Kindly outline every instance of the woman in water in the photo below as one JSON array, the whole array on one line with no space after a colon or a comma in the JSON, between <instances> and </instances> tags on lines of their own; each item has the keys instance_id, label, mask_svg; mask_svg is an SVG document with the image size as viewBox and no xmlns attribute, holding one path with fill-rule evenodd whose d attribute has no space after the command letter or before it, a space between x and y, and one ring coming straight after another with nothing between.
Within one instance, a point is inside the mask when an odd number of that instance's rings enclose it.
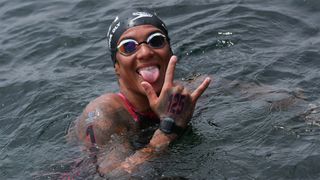
<instances>
[{"instance_id":1,"label":"woman in water","mask_svg":"<svg viewBox=\"0 0 320 180\"><path fill-rule=\"evenodd\" d=\"M76 121L75 130L77 136L92 153L95 153L95 162L97 166L97 171L101 174L107 174L117 171L123 171L131 174L138 166L156 156L167 148L169 144L182 135L182 132L186 129L191 118L198 99L208 86L210 82L210 78L206 78L193 92L189 92L185 87L174 82L174 72L177 61L177 57L173 55L170 44L167 28L160 18L152 11L148 9L134 9L125 12L115 18L109 29L107 37L112 60L114 65L115 73L117 75L120 92L103 94L88 104L81 115ZM101 152L104 149L108 149L108 151Z\"/></svg>"}]
</instances>

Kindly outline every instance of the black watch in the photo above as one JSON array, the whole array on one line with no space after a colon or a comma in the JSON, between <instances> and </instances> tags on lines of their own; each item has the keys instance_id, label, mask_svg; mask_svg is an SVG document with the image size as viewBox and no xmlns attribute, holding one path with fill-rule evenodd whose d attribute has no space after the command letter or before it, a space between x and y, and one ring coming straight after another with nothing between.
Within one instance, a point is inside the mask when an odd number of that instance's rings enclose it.
<instances>
[{"instance_id":1,"label":"black watch","mask_svg":"<svg viewBox=\"0 0 320 180\"><path fill-rule=\"evenodd\" d=\"M166 118L161 118L160 125L159 129L163 132L167 134L175 133L179 135L183 133L184 129L180 127L175 125L174 119L170 117L164 117Z\"/></svg>"}]
</instances>

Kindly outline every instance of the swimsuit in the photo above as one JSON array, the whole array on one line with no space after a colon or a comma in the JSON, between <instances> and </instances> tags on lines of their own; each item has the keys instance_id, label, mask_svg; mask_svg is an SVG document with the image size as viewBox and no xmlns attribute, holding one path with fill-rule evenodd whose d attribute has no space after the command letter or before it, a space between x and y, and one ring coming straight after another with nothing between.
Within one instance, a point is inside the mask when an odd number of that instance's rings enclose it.
<instances>
[{"instance_id":1,"label":"swimsuit","mask_svg":"<svg viewBox=\"0 0 320 180\"><path fill-rule=\"evenodd\" d=\"M118 95L123 101L130 115L131 115L135 122L140 123L145 123L145 121L153 122L154 123L159 123L160 121L160 120L156 114L153 111L149 111L144 113L137 112L136 108L132 105L124 95L120 92L119 91Z\"/></svg>"},{"instance_id":2,"label":"swimsuit","mask_svg":"<svg viewBox=\"0 0 320 180\"><path fill-rule=\"evenodd\" d=\"M130 136L132 137L131 142L134 147L138 149L149 143L149 141L153 135L154 131L159 127L160 120L156 114L152 111L150 111L143 113L138 112L136 109L128 100L122 93L120 93L116 94L120 97L124 104L127 110L132 117L134 121L136 124L132 126L138 126L140 132L135 135ZM96 145L95 147L96 142L96 139L94 133L92 124L87 128L86 133L86 139L92 143L92 150L95 151Z\"/></svg>"},{"instance_id":3,"label":"swimsuit","mask_svg":"<svg viewBox=\"0 0 320 180\"><path fill-rule=\"evenodd\" d=\"M136 108L134 107L122 93L118 93L118 95L122 100L123 101L126 108L134 120L134 121L139 128L139 132L138 132L131 134L130 139L131 144L136 150L145 147L150 141L154 133L159 126L160 120L156 114L152 111L151 111L144 113L137 112Z\"/></svg>"}]
</instances>

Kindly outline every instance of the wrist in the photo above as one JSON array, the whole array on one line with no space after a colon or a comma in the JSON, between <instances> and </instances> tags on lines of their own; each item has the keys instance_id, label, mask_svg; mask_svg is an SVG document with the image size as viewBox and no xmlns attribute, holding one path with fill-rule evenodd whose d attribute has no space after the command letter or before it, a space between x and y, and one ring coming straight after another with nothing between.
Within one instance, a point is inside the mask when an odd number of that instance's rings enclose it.
<instances>
[{"instance_id":1,"label":"wrist","mask_svg":"<svg viewBox=\"0 0 320 180\"><path fill-rule=\"evenodd\" d=\"M160 151L164 149L179 136L175 135L177 134L167 134L163 132L159 129L157 129L154 134L152 138L149 143L149 144L153 149L155 152Z\"/></svg>"},{"instance_id":2,"label":"wrist","mask_svg":"<svg viewBox=\"0 0 320 180\"><path fill-rule=\"evenodd\" d=\"M176 124L174 119L170 117L162 117L161 119L159 128L163 133L168 134L175 134L179 136L183 133L186 128L184 127L179 126Z\"/></svg>"}]
</instances>

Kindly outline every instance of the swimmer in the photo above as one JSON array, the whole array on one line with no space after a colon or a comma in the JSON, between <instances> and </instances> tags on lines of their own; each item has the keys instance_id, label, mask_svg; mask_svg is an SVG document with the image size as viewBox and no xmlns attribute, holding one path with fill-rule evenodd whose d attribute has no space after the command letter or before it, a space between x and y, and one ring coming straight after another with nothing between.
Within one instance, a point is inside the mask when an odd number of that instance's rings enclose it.
<instances>
[{"instance_id":1,"label":"swimmer","mask_svg":"<svg viewBox=\"0 0 320 180\"><path fill-rule=\"evenodd\" d=\"M182 135L192 117L195 106L198 99L206 89L210 83L211 79L207 76L203 81L195 90L191 92L186 88L174 81L174 74L177 58L172 52L167 27L154 11L147 9L132 9L122 13L116 17L110 26L107 36L108 44L116 76L117 75L120 92L104 94L90 102L77 120L74 127L77 137L91 153L95 153L95 162L97 166L97 171L102 175L106 175L113 172L123 171L127 173L132 173L139 166L151 159L157 156L167 149L168 145ZM107 152L100 152L104 148L108 148Z\"/></svg>"}]
</instances>

